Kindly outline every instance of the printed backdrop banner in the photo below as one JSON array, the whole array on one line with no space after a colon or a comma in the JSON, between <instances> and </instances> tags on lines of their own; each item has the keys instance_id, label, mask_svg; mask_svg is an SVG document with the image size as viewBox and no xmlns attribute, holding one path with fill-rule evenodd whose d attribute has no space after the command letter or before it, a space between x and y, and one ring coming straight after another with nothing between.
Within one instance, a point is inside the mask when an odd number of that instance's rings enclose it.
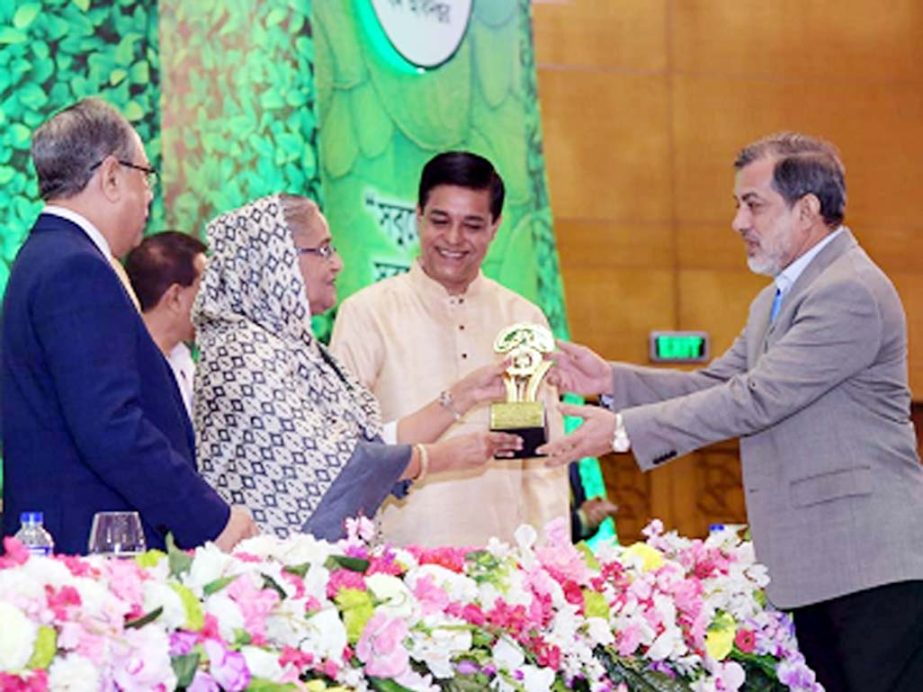
<instances>
[{"instance_id":1,"label":"printed backdrop banner","mask_svg":"<svg viewBox=\"0 0 923 692\"><path fill-rule=\"evenodd\" d=\"M507 185L507 196L502 225L486 259L484 273L542 306L558 336L567 336L567 325L547 192L533 58L529 1L521 0L444 0L438 3L415 0L345 0L314 3L319 132L318 151L325 212L346 267L338 280L340 299L370 283L407 270L418 251L415 214L417 184L423 164L438 151L467 148L493 161Z\"/></svg>"}]
</instances>

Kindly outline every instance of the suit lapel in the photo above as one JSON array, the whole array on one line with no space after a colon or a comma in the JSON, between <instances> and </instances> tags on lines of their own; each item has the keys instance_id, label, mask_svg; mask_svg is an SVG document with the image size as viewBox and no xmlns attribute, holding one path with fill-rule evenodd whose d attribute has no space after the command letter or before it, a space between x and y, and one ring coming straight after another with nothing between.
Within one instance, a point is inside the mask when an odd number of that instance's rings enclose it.
<instances>
[{"instance_id":1,"label":"suit lapel","mask_svg":"<svg viewBox=\"0 0 923 692\"><path fill-rule=\"evenodd\" d=\"M858 244L849 229L844 229L843 233L823 248L813 260L805 268L786 295L777 319L767 329L765 335L764 350L779 338L787 331L792 319L791 307L797 303L797 298L808 289L811 285L831 264L848 251Z\"/></svg>"}]
</instances>

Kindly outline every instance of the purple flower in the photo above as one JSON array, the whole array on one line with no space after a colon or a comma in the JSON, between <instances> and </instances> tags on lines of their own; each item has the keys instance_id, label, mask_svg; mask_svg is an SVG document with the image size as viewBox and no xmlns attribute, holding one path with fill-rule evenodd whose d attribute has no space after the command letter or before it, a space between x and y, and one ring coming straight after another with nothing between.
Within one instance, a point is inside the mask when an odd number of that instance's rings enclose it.
<instances>
[{"instance_id":1,"label":"purple flower","mask_svg":"<svg viewBox=\"0 0 923 692\"><path fill-rule=\"evenodd\" d=\"M229 650L219 641L212 639L208 639L202 644L209 659L209 668L211 675L219 686L228 692L235 692L245 689L249 683L251 676L244 657L240 652Z\"/></svg>"},{"instance_id":2,"label":"purple flower","mask_svg":"<svg viewBox=\"0 0 923 692\"><path fill-rule=\"evenodd\" d=\"M169 643L171 656L188 655L197 642L198 636L195 632L177 631L170 635Z\"/></svg>"},{"instance_id":3,"label":"purple flower","mask_svg":"<svg viewBox=\"0 0 923 692\"><path fill-rule=\"evenodd\" d=\"M220 687L211 676L203 671L197 670L191 683L187 689L187 692L220 692Z\"/></svg>"},{"instance_id":4,"label":"purple flower","mask_svg":"<svg viewBox=\"0 0 923 692\"><path fill-rule=\"evenodd\" d=\"M457 672L461 675L472 675L480 671L480 667L474 662L467 660L461 660L456 666Z\"/></svg>"}]
</instances>

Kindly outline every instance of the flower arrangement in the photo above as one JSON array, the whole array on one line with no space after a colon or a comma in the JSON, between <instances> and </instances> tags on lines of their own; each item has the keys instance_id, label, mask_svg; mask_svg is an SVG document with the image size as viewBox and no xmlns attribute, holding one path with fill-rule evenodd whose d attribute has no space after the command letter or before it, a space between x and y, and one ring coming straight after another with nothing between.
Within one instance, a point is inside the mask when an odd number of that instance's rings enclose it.
<instances>
[{"instance_id":1,"label":"flower arrangement","mask_svg":"<svg viewBox=\"0 0 923 692\"><path fill-rule=\"evenodd\" d=\"M0 569L0 690L187 690L194 692L250 690L527 690L740 690L821 690L797 649L789 616L767 606L762 591L768 580L765 569L754 561L751 544L728 530L695 541L664 532L658 521L647 527L647 541L629 546L604 546L596 553L570 543L564 522L550 524L541 543L531 527L520 527L513 546L494 541L481 550L372 546L373 524L361 518L348 523L348 537L334 545L302 535L286 540L261 535L227 555L211 544L188 553L171 548L167 554L153 550L133 560L30 556L14 539L7 539Z\"/></svg>"}]
</instances>

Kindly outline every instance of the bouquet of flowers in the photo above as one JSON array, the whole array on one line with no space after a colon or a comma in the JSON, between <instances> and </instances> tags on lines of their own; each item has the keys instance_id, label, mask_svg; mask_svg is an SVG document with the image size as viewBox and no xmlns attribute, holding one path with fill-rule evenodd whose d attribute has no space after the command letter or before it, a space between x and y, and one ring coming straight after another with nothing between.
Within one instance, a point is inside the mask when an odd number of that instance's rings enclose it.
<instances>
[{"instance_id":1,"label":"bouquet of flowers","mask_svg":"<svg viewBox=\"0 0 923 692\"><path fill-rule=\"evenodd\" d=\"M250 539L229 555L210 544L193 552L153 550L133 560L30 556L14 539L5 539L6 555L0 559L0 690L262 690L553 690L740 690L821 690L797 649L789 616L767 606L762 592L768 580L765 568L755 562L751 544L729 530L695 541L664 532L659 521L648 526L645 543L604 546L596 553L571 544L565 522L549 524L541 542L532 527L520 527L513 546L495 540L480 549L373 546L371 521L350 520L347 539L331 544L304 535L282 540L268 535Z\"/></svg>"}]
</instances>

